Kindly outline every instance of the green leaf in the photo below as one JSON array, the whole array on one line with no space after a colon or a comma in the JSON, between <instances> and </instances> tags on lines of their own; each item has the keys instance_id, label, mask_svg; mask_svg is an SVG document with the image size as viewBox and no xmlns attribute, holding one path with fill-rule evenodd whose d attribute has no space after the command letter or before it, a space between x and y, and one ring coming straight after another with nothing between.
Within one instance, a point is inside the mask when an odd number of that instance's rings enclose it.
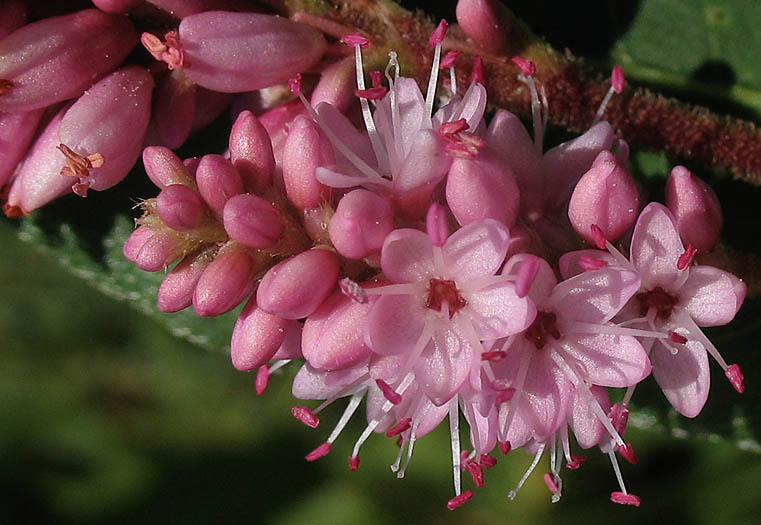
<instances>
[{"instance_id":1,"label":"green leaf","mask_svg":"<svg viewBox=\"0 0 761 525\"><path fill-rule=\"evenodd\" d=\"M761 3L754 0L700 0L693 2L670 0L647 0L642 2L629 28L613 48L610 58L621 63L630 79L684 95L695 96L704 101L713 101L728 109L733 107L758 119L761 115L761 70L758 66L758 52L761 47L761 34L758 30L758 22L761 18Z\"/></svg>"}]
</instances>

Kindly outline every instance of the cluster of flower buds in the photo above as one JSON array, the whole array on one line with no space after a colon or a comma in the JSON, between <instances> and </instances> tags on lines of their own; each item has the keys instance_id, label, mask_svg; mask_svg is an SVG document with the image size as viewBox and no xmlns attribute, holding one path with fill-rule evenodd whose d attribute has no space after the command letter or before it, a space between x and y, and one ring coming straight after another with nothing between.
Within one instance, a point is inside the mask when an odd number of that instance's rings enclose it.
<instances>
[{"instance_id":1,"label":"cluster of flower buds","mask_svg":"<svg viewBox=\"0 0 761 525\"><path fill-rule=\"evenodd\" d=\"M431 35L432 69L425 94L413 79L404 77L394 51L384 71L372 71L366 84L362 53L371 43L361 34L301 16L344 44L330 44L315 28L269 15L200 10L202 2L156 2L183 19L161 37L144 32L140 41L163 66L149 70L132 64L112 72L137 38L127 18L92 10L25 25L0 41L0 53L20 56L0 65L0 116L26 143L0 152L0 174L12 179L5 210L10 216L27 212L70 190L78 194L115 185L135 160L146 129L152 127L155 143L142 151L143 165L160 193L142 203L143 214L123 254L145 271L169 270L159 290L158 309L172 313L192 305L199 316L219 315L246 301L231 335L231 360L239 370L257 370L256 389L262 394L273 371L298 357L305 360L292 383L295 398L320 402L316 407L293 406L292 415L311 428L319 427L319 411L345 397L346 409L323 443L305 456L310 462L326 455L364 399L367 422L348 459L351 471L359 468L361 447L374 432L397 439L401 449L391 469L403 478L417 441L447 418L450 431L455 495L446 505L452 510L474 497L473 489L462 490L464 471L478 489L497 460L492 452L523 448L536 457L510 496L512 500L546 451L551 465L544 478L554 502L562 496L561 466L577 470L584 458L571 452L571 435L579 449L598 448L611 459L618 487L609 497L613 502L638 506L639 498L626 490L617 456L636 463L633 446L624 437L634 387L652 375L673 407L686 417L698 416L710 391L709 354L739 393L745 389L739 366L727 363L700 328L730 323L745 298L745 284L730 273L698 262L716 245L722 226L721 209L712 189L684 167L675 166L666 184L666 205L645 202L627 166L629 146L603 118L609 98L625 89L623 70L613 68L610 91L586 133L546 151L543 145L549 103L532 62L515 56L513 64L532 100L533 138L514 114L500 109L488 120L481 62L476 56L467 90L458 85L453 66L467 59L454 51L441 55L447 24L443 20ZM216 115L236 92L233 106L240 109L256 99L256 111L237 111L226 153L181 160L173 151L195 128L209 96ZM494 2L460 1L457 14L467 35L497 53L504 45L489 29L501 16ZM44 45L37 60L20 59L26 42L55 32L71 52ZM100 0L101 10L124 12L140 2ZM461 447L461 420L468 423L470 448ZM36 82L52 69L66 72L54 82ZM450 69L445 89L437 89L440 69ZM317 83L302 81L304 71L319 72ZM41 121L45 125L26 152ZM79 71L82 62L98 70ZM119 132L127 126L140 136Z\"/></svg>"}]
</instances>

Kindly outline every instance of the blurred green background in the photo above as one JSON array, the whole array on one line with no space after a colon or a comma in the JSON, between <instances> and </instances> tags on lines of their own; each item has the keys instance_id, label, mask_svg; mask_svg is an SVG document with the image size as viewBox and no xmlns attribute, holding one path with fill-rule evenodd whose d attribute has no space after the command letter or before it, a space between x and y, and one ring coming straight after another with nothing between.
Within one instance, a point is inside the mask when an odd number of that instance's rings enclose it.
<instances>
[{"instance_id":1,"label":"blurred green background","mask_svg":"<svg viewBox=\"0 0 761 525\"><path fill-rule=\"evenodd\" d=\"M688 440L630 429L629 437L640 455L639 465L622 465L629 489L643 498L640 509L618 506L607 500L616 483L606 457L594 451L580 470L565 473L566 497L554 506L540 476L548 467L544 461L514 503L505 498L531 460L523 451L514 452L486 473L486 484L467 505L451 513L444 506L451 494L451 463L446 429L442 427L419 442L407 478L398 481L388 469L397 451L393 441L377 435L366 444L358 472L348 472L346 458L362 427L362 417L355 418L330 455L314 463L304 462L303 455L324 440L342 406L324 412L323 427L311 431L290 417L289 384L295 365L272 378L270 388L261 398L255 395L252 375L234 371L227 356L209 352L171 337L165 329L124 303L113 301L61 268L52 257L19 240L8 223L0 222L0 337L0 523L266 523L279 524L422 523L546 523L553 519L569 523L603 522L758 523L761 510L758 487L761 480L761 456L722 441ZM715 388L729 387L718 381Z\"/></svg>"}]
</instances>

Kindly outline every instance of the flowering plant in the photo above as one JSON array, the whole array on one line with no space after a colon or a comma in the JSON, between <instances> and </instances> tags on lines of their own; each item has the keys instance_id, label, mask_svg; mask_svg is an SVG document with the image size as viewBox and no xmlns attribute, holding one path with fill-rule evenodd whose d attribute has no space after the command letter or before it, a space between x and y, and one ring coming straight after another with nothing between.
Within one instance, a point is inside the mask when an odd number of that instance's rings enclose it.
<instances>
[{"instance_id":1,"label":"flowering plant","mask_svg":"<svg viewBox=\"0 0 761 525\"><path fill-rule=\"evenodd\" d=\"M238 308L229 343L233 366L255 372L257 393L285 377L278 370L303 358L293 381L293 396L306 401L291 408L294 417L313 429L321 424L317 414L344 396L349 399L333 430L305 458L313 462L329 453L363 401L367 423L347 458L350 471L360 468L360 449L374 431L399 440L399 453L391 469L403 478L418 440L448 419L454 492L445 503L453 511L478 494L499 456L522 447L535 457L509 497L514 498L544 455L550 460L543 478L554 502L564 494L561 466L577 470L584 459L577 449L598 449L610 458L615 477L609 500L637 507L642 500L626 488L618 458L638 462L625 430L641 383L654 379L675 411L691 419L704 409L710 386L709 354L737 393L746 389L737 354L728 361L700 328L730 324L744 301L755 275L719 242L724 217L715 191L683 165L670 170L663 204L652 202L629 169L637 145L657 145L671 153L710 161L752 181L757 177L755 143L745 124L712 116L690 119L684 107L627 86L622 67L614 66L609 81L588 80L574 62L544 47L496 3L463 1L457 4L458 27L433 26L403 11L378 16L377 23L418 25L398 38L385 38L350 7L322 13L296 2L279 7L289 16L187 7L162 35L145 30L138 39L159 65L127 65L113 71L138 38L131 20L105 11L130 12L137 23L155 19L128 2L104 2L101 7L24 24L0 41L3 115L12 140L6 158L4 212L17 219L70 192L83 197L118 184L138 156L159 195L140 202L136 228L123 245L123 255L143 271L164 273L157 295L157 308L167 314L191 308L199 317L216 317ZM189 155L171 151L232 103L234 119L224 153L195 143ZM64 50L101 56L77 28L85 25L116 61L83 76ZM30 60L19 51L48 32L59 32L64 49ZM669 132L670 123L694 124L694 133L719 133L748 143L707 145L705 137ZM544 146L547 126L556 121L584 132L550 149ZM55 85L30 82L52 68L66 78ZM486 109L495 102L530 117L531 135L513 112ZM575 86L590 100L576 100L566 86ZM422 90L414 78L428 71ZM241 57L241 49L265 50Z\"/></svg>"}]
</instances>

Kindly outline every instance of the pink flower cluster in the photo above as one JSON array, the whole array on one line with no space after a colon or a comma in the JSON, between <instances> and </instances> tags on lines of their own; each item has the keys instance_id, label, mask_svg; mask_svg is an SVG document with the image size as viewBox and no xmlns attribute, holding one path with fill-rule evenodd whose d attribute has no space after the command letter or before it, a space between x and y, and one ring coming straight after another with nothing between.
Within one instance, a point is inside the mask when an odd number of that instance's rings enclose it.
<instances>
[{"instance_id":1,"label":"pink flower cluster","mask_svg":"<svg viewBox=\"0 0 761 525\"><path fill-rule=\"evenodd\" d=\"M26 25L0 40L0 53L20 58L0 63L0 119L26 138L0 153L0 184L11 180L5 210L10 215L26 213L64 193L106 189L124 177L138 155L148 128L153 129L155 144L142 149L143 165L160 194L141 203L144 214L124 247L124 255L145 271L169 270L159 290L158 309L168 313L192 306L199 316L220 315L245 302L231 335L231 359L239 370L257 370L256 389L262 394L273 371L299 357L305 360L292 384L295 398L320 402L315 408L293 406L293 416L315 429L320 410L344 397L347 408L322 443L305 457L310 462L326 455L364 399L367 423L348 460L351 471L359 468L361 447L374 432L398 439L400 449L391 469L403 478L417 441L448 419L455 492L446 505L452 510L474 497L473 489L462 490L464 471L477 489L497 461L492 452L524 448L536 457L510 498L514 497L546 451L551 461L544 479L555 502L562 496L561 465L577 470L584 458L573 453L571 435L580 449L598 448L610 458L618 486L609 498L618 504L639 505L639 498L626 489L616 456L636 463L633 446L624 437L634 387L652 375L673 407L687 418L699 415L709 393L708 354L717 362L736 391L744 390L741 368L728 364L700 328L730 323L744 300L746 286L731 273L699 263L717 243L722 224L721 209L711 188L683 167L675 166L666 184L666 205L644 200L627 167L628 145L603 118L608 98L625 89L622 69L614 67L610 91L586 133L546 151L542 146L548 101L530 60L512 59L533 100L533 138L515 115L503 110L486 119L486 92L478 59L468 89L461 89L454 73L457 51L441 56L447 25L443 20L431 36L432 70L426 93L403 72L393 51L385 70L364 74L362 50L371 44L366 37L324 25L329 37L342 37L344 48L330 44L314 28L270 15L216 11L184 14L176 31L141 35L142 44L162 65L158 74L136 64L112 71L133 47L136 35L129 19L92 10ZM205 110L200 103L207 94L255 91L257 111L237 111L226 152L181 160L171 149L183 143ZM54 32L66 47L45 46L36 60L21 59L25 43ZM439 69L450 69L447 87L438 91ZM467 421L470 446L462 446L461 420ZM97 2L119 10L136 2ZM60 73L55 83L43 81L52 67ZM40 120L47 123L27 152ZM286 80L294 97L283 99Z\"/></svg>"}]
</instances>

